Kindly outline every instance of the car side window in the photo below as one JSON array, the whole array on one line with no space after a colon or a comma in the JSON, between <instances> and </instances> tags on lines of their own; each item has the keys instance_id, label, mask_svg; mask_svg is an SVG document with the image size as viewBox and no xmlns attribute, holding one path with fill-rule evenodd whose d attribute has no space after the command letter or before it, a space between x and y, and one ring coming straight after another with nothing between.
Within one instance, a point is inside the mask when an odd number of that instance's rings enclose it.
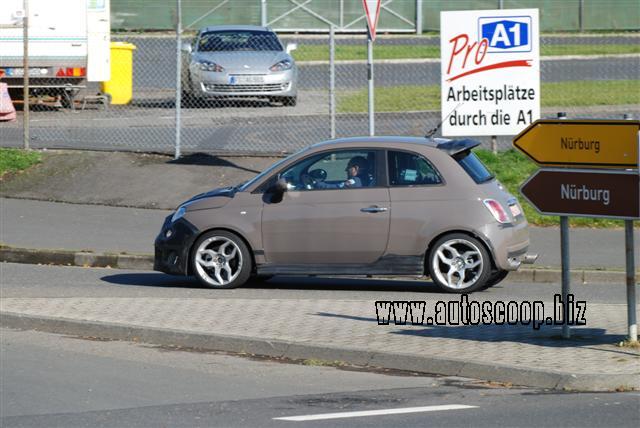
<instances>
[{"instance_id":1,"label":"car side window","mask_svg":"<svg viewBox=\"0 0 640 428\"><path fill-rule=\"evenodd\" d=\"M341 150L322 153L303 160L295 164L280 174L287 182L291 190L302 190L300 191L368 187L375 187L376 167L376 151L358 150Z\"/></svg>"},{"instance_id":2,"label":"car side window","mask_svg":"<svg viewBox=\"0 0 640 428\"><path fill-rule=\"evenodd\" d=\"M388 158L389 181L391 186L437 185L442 183L442 179L440 174L430 162L421 155L415 153L396 151L388 151Z\"/></svg>"}]
</instances>

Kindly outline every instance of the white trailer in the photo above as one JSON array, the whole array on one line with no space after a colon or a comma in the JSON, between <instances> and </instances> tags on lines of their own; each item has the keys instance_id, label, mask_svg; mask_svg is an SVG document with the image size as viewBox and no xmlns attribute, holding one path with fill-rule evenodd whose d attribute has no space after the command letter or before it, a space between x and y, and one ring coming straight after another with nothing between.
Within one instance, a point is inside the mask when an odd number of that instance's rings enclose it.
<instances>
[{"instance_id":1,"label":"white trailer","mask_svg":"<svg viewBox=\"0 0 640 428\"><path fill-rule=\"evenodd\" d=\"M24 50L23 25L25 14L25 2L27 2L28 18L28 61L30 94L35 95L64 95L63 101L71 102L78 91L86 86L86 82L97 82L110 80L110 0L1 0L0 15L0 79L4 82L8 83L12 97L22 98L24 67L23 54Z\"/></svg>"}]
</instances>

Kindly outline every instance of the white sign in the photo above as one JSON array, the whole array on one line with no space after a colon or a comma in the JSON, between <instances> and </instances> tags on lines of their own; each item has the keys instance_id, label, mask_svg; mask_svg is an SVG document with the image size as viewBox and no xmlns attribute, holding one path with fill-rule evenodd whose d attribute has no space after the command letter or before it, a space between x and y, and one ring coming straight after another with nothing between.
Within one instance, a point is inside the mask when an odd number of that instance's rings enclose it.
<instances>
[{"instance_id":1,"label":"white sign","mask_svg":"<svg viewBox=\"0 0 640 428\"><path fill-rule=\"evenodd\" d=\"M371 40L374 41L376 36L376 29L378 21L380 9L381 0L363 0L363 5L365 13L367 19L368 27L370 34Z\"/></svg>"},{"instance_id":2,"label":"white sign","mask_svg":"<svg viewBox=\"0 0 640 428\"><path fill-rule=\"evenodd\" d=\"M510 10L454 11L441 13L441 38L442 102L443 136L473 136L516 135L540 117L539 21L537 9L515 9Z\"/></svg>"}]
</instances>

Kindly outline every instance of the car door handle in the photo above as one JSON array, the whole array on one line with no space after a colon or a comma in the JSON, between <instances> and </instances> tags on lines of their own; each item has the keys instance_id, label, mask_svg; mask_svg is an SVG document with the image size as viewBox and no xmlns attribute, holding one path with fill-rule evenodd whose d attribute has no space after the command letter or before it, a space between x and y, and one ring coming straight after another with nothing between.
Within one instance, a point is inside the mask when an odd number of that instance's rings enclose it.
<instances>
[{"instance_id":1,"label":"car door handle","mask_svg":"<svg viewBox=\"0 0 640 428\"><path fill-rule=\"evenodd\" d=\"M388 208L384 207L370 206L372 207L361 208L361 212L373 213L384 212L388 211Z\"/></svg>"}]
</instances>

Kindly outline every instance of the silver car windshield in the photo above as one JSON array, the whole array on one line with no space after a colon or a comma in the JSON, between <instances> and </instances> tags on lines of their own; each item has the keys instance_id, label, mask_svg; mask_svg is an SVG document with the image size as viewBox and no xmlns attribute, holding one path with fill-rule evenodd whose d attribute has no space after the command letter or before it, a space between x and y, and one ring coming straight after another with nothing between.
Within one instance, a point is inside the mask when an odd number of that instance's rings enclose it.
<instances>
[{"instance_id":1,"label":"silver car windshield","mask_svg":"<svg viewBox=\"0 0 640 428\"><path fill-rule=\"evenodd\" d=\"M234 30L229 30L225 31L220 31L203 33L198 42L198 52L219 52L242 51L283 51L283 47L274 33L265 31L256 31L246 30L242 31Z\"/></svg>"}]
</instances>

